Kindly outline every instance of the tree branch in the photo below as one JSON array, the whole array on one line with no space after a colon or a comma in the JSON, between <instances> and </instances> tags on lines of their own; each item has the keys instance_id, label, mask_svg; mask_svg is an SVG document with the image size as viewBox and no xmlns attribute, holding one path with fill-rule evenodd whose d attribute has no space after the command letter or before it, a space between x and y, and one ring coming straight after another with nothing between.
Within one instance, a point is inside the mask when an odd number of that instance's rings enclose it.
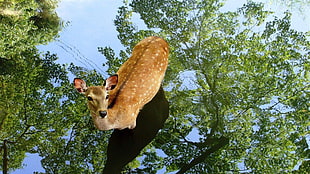
<instances>
[{"instance_id":1,"label":"tree branch","mask_svg":"<svg viewBox=\"0 0 310 174\"><path fill-rule=\"evenodd\" d=\"M221 137L220 139L219 137L218 143L209 149L203 152L201 155L194 159L188 164L183 166L177 173L178 174L182 174L189 170L189 169L202 162L211 154L215 152L229 143L229 139L225 137Z\"/></svg>"}]
</instances>

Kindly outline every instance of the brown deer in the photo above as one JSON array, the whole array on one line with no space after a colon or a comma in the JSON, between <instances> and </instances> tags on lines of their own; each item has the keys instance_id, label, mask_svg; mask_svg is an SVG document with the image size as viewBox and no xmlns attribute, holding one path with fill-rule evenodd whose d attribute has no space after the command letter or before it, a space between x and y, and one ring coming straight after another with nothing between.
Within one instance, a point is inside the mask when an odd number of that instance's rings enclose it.
<instances>
[{"instance_id":1,"label":"brown deer","mask_svg":"<svg viewBox=\"0 0 310 174\"><path fill-rule=\"evenodd\" d=\"M166 41L158 37L152 36L144 39L137 44L134 48L131 56L119 69L116 75L109 77L106 81L104 86L99 86L87 87L86 83L82 79L74 78L74 85L78 92L85 94L88 100L88 104L95 126L100 130L120 129L121 130L127 128L132 129L136 127L136 120L139 112L146 103L150 102L159 90L167 68L168 62L169 47Z\"/></svg>"}]
</instances>

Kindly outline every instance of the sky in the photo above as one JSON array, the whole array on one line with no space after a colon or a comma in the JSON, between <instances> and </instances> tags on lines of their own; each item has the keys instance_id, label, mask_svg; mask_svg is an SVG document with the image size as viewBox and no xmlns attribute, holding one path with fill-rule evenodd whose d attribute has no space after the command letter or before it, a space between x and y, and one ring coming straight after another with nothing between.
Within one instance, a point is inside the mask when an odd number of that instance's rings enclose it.
<instances>
[{"instance_id":1,"label":"sky","mask_svg":"<svg viewBox=\"0 0 310 174\"><path fill-rule=\"evenodd\" d=\"M98 47L108 46L121 49L122 47L117 38L117 33L113 21L117 13L117 9L122 3L122 1L108 0L62 0L57 9L57 14L65 21L69 21L68 26L63 29L58 40L62 41L60 42L56 41L40 47L38 48L42 51L50 51L57 54L59 57L59 63L66 63L75 62L77 65L86 67L90 69L94 68L103 73L104 69L101 65L105 60L103 55L97 51Z\"/></svg>"},{"instance_id":2,"label":"sky","mask_svg":"<svg viewBox=\"0 0 310 174\"><path fill-rule=\"evenodd\" d=\"M69 63L73 62L77 65L92 69L94 68L104 75L105 68L101 66L105 61L105 57L96 50L99 47L109 46L115 50L120 50L123 48L117 38L117 33L113 21L117 13L117 8L122 4L120 0L62 0L59 4L57 10L58 15L65 21L70 21L69 25L62 30L58 39L59 41L52 42L47 45L40 46L38 47L42 52L49 51L58 55L59 59L59 63ZM37 154L27 154L27 156L23 163L24 168L11 172L11 174L30 174L35 171L40 172L44 172L44 169L41 167L40 158ZM303 14L299 12L295 12L292 17L294 29L301 31L310 31L310 14ZM231 10L242 6L247 0L229 0L226 4L223 10ZM279 13L281 13L286 9L278 3L276 3L266 0L255 0L257 1L264 2L268 1L266 9L271 10L275 10ZM199 139L194 134L191 140Z\"/></svg>"}]
</instances>

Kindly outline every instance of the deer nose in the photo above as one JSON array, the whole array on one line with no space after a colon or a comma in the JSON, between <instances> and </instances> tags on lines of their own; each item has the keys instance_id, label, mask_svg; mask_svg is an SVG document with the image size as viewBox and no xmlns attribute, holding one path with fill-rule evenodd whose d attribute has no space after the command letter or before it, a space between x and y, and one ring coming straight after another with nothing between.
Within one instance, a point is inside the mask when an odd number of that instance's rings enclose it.
<instances>
[{"instance_id":1,"label":"deer nose","mask_svg":"<svg viewBox=\"0 0 310 174\"><path fill-rule=\"evenodd\" d=\"M99 114L101 118L103 118L107 115L107 111L99 111Z\"/></svg>"}]
</instances>

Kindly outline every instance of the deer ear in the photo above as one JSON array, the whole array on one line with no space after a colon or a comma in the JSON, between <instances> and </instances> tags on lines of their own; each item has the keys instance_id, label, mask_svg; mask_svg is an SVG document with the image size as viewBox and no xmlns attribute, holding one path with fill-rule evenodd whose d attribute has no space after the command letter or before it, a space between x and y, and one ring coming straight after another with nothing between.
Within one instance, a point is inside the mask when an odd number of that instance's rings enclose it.
<instances>
[{"instance_id":1,"label":"deer ear","mask_svg":"<svg viewBox=\"0 0 310 174\"><path fill-rule=\"evenodd\" d=\"M118 82L118 75L117 74L110 77L106 80L104 85L106 90L111 90L115 88Z\"/></svg>"},{"instance_id":2,"label":"deer ear","mask_svg":"<svg viewBox=\"0 0 310 174\"><path fill-rule=\"evenodd\" d=\"M74 84L75 89L80 93L84 94L86 92L87 88L86 82L84 80L77 78L75 78L73 82Z\"/></svg>"}]
</instances>

